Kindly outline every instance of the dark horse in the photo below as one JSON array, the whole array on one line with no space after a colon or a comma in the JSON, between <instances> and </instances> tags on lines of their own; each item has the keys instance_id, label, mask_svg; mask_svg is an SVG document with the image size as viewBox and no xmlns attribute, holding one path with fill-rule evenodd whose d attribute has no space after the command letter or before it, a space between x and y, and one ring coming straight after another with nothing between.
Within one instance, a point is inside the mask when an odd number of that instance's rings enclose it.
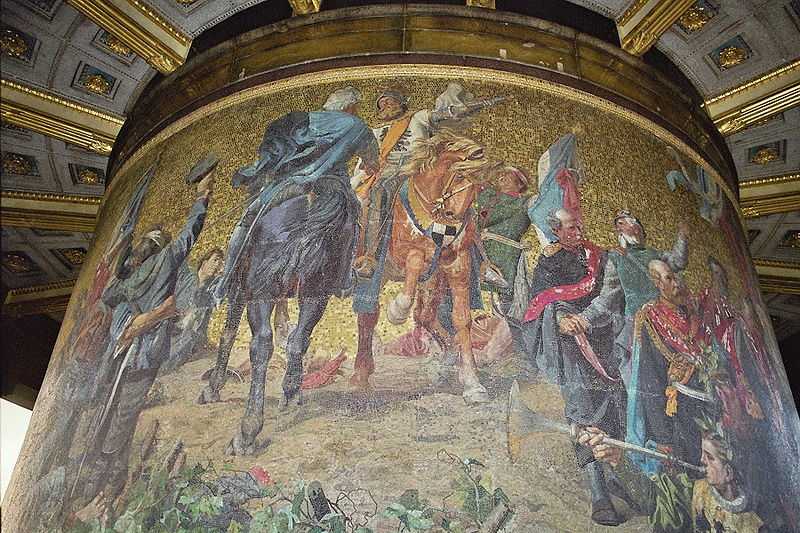
<instances>
[{"instance_id":1,"label":"dark horse","mask_svg":"<svg viewBox=\"0 0 800 533\"><path fill-rule=\"evenodd\" d=\"M253 454L259 450L255 439L263 427L266 373L274 347L270 317L277 302L286 297L298 297L299 315L297 328L290 334L287 345L287 366L283 381L283 406L302 401L300 390L303 371L303 357L308 348L313 330L321 318L332 295L345 295L352 285L352 266L358 229L359 203L350 187L346 164L356 154L372 166L377 159L377 145L371 132L359 118L345 112L324 111L307 113L291 113L272 123L267 129L259 152L262 159L234 175L234 185L245 183L269 168L267 183L244 212L231 237L219 296L228 296L228 315L220 341L216 368L197 402L204 403L219 401L219 393L225 382L229 357L245 307L252 336L249 353L252 370L252 379L246 408L239 430L225 450L228 455Z\"/></svg>"}]
</instances>

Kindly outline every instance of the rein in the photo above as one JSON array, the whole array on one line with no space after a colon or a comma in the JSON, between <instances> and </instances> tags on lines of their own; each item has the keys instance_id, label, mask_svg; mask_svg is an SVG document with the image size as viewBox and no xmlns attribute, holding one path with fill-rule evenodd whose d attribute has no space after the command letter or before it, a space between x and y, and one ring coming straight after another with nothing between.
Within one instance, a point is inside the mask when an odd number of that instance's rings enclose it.
<instances>
[{"instance_id":1,"label":"rein","mask_svg":"<svg viewBox=\"0 0 800 533\"><path fill-rule=\"evenodd\" d=\"M444 203L454 196L474 186L476 184L469 181L464 185L451 192L449 187L452 187L457 174L452 174L443 189L440 197L432 201L425 194L417 185L413 176L409 180L411 187L409 193L419 197L422 201L420 207L422 207L431 218L437 216L444 208Z\"/></svg>"}]
</instances>

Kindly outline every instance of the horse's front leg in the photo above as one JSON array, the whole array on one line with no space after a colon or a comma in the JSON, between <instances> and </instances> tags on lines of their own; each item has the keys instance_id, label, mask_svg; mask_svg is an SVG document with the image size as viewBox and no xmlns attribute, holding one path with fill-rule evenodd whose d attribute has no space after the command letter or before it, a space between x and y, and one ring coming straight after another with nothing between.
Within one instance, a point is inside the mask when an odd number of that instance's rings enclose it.
<instances>
[{"instance_id":1,"label":"horse's front leg","mask_svg":"<svg viewBox=\"0 0 800 533\"><path fill-rule=\"evenodd\" d=\"M409 317L417 290L418 280L425 267L425 255L422 250L410 249L405 259L405 277L403 289L389 304L387 308L387 318L393 324L397 325L405 323Z\"/></svg>"},{"instance_id":2,"label":"horse's front leg","mask_svg":"<svg viewBox=\"0 0 800 533\"><path fill-rule=\"evenodd\" d=\"M274 319L275 341L279 347L284 346L288 338L289 332L289 324L288 301L286 298L281 298L274 303Z\"/></svg>"},{"instance_id":3,"label":"horse's front leg","mask_svg":"<svg viewBox=\"0 0 800 533\"><path fill-rule=\"evenodd\" d=\"M249 354L252 371L250 389L245 412L242 418L239 430L229 444L226 450L226 455L253 455L258 449L255 442L256 438L263 428L266 379L267 368L274 350L272 329L270 319L273 307L272 300L249 302L247 308L247 316L252 335Z\"/></svg>"},{"instance_id":4,"label":"horse's front leg","mask_svg":"<svg viewBox=\"0 0 800 533\"><path fill-rule=\"evenodd\" d=\"M301 389L303 372L303 358L309 346L313 330L322 317L330 296L321 297L305 297L299 299L299 311L298 324L294 331L290 334L287 346L287 366L282 385L284 393L284 398L281 404L281 408L286 408L295 397L298 405L302 403Z\"/></svg>"},{"instance_id":5,"label":"horse's front leg","mask_svg":"<svg viewBox=\"0 0 800 533\"><path fill-rule=\"evenodd\" d=\"M483 403L489 401L488 393L479 380L471 342L471 325L469 267L469 259L464 257L467 252L461 252L453 264L447 266L446 270L449 284L451 288L453 303L452 319L455 330L455 340L459 348L461 359L459 378L464 387L462 395L466 403Z\"/></svg>"},{"instance_id":6,"label":"horse's front leg","mask_svg":"<svg viewBox=\"0 0 800 533\"><path fill-rule=\"evenodd\" d=\"M202 391L197 401L198 404L214 403L220 401L220 391L226 382L229 357L236 337L245 305L241 290L229 298L228 312L225 325L222 332L219 344L216 365L209 378L209 383Z\"/></svg>"}]
</instances>

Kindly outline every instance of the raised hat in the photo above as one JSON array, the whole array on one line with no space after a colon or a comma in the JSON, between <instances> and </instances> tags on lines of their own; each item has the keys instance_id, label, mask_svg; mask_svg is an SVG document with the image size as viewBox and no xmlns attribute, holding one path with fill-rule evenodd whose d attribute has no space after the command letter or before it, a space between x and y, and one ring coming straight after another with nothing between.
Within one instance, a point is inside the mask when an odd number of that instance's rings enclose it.
<instances>
[{"instance_id":1,"label":"raised hat","mask_svg":"<svg viewBox=\"0 0 800 533\"><path fill-rule=\"evenodd\" d=\"M203 177L211 171L215 169L219 161L218 157L212 153L211 153L201 160L193 166L186 178L186 184L195 184L202 180Z\"/></svg>"}]
</instances>

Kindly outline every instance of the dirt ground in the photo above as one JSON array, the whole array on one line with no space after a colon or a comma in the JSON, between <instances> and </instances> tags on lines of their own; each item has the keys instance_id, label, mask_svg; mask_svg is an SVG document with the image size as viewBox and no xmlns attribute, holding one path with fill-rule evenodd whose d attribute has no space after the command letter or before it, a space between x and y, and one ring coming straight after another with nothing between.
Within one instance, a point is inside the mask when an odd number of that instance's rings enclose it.
<instances>
[{"instance_id":1,"label":"dirt ground","mask_svg":"<svg viewBox=\"0 0 800 533\"><path fill-rule=\"evenodd\" d=\"M512 464L506 450L505 400L514 372L510 360L481 374L493 401L479 407L465 405L457 385L431 387L435 364L430 360L383 355L377 358L372 391L367 393L351 390L347 379L352 372L353 352L342 366L343 373L331 386L304 392L304 405L280 413L278 405L283 367L279 348L269 370L265 427L260 437L270 443L255 457L227 457L222 453L238 425L250 384L230 379L222 392L222 402L210 405L194 404L203 384L200 377L212 364L212 359L197 360L161 378L163 401L142 413L137 430L137 440L155 418L160 422L161 447L168 448L179 438L185 443L189 463L199 462L245 470L257 465L263 467L275 481L319 480L330 498L337 492L361 488L369 490L382 510L408 489L419 489L420 497L439 504L453 492L451 484L458 474L454 466L436 457L439 450L477 459L487 467L481 472L494 488L501 487L510 498L517 514L506 531L537 532L649 531L645 517L634 517L617 529L594 525L589 518L589 498L567 437L553 433L536 433L525 439L520 460ZM523 392L527 405L556 420L561 420L563 404L556 386L537 382ZM239 343L231 358L232 368L247 360L246 343ZM396 531L396 525L377 517L369 524L377 531ZM617 506L626 514L624 503Z\"/></svg>"}]
</instances>

